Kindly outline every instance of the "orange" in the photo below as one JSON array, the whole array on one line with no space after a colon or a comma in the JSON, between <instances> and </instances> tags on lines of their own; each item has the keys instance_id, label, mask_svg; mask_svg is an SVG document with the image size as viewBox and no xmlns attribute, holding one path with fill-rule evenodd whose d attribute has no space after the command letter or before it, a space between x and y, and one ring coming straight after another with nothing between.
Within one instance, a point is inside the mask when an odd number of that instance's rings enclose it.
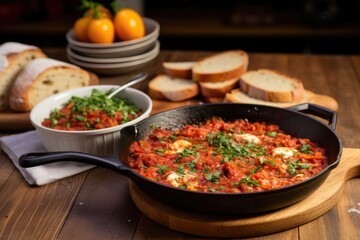
<instances>
[{"instance_id":1,"label":"orange","mask_svg":"<svg viewBox=\"0 0 360 240\"><path fill-rule=\"evenodd\" d=\"M113 17L113 16L110 10L103 6L99 5L97 6L96 7L96 12L97 10L99 14L98 17L100 18L104 18L104 17L112 19ZM89 9L85 12L84 16L91 17L95 18L94 13L95 10L93 9Z\"/></svg>"},{"instance_id":2,"label":"orange","mask_svg":"<svg viewBox=\"0 0 360 240\"><path fill-rule=\"evenodd\" d=\"M122 8L115 14L114 21L115 32L116 32L118 38L123 41L131 40L140 38L144 36L145 34L145 29L142 17L135 11L131 9L127 8Z\"/></svg>"},{"instance_id":3,"label":"orange","mask_svg":"<svg viewBox=\"0 0 360 240\"><path fill-rule=\"evenodd\" d=\"M92 19L89 24L87 28L87 35L91 42L94 43L113 43L115 36L114 26L113 21L107 18L100 18L98 19Z\"/></svg>"},{"instance_id":4,"label":"orange","mask_svg":"<svg viewBox=\"0 0 360 240\"><path fill-rule=\"evenodd\" d=\"M74 33L76 40L84 42L88 42L89 40L87 33L87 28L89 23L91 19L92 18L87 17L83 17L76 20L76 21L73 28Z\"/></svg>"}]
</instances>

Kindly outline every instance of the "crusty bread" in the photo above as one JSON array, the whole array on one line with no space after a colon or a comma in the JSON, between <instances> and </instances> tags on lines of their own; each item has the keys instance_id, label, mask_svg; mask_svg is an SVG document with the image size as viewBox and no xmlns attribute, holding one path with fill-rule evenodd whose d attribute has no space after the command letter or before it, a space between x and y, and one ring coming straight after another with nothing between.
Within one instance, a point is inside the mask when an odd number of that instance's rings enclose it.
<instances>
[{"instance_id":1,"label":"crusty bread","mask_svg":"<svg viewBox=\"0 0 360 240\"><path fill-rule=\"evenodd\" d=\"M19 73L23 67L31 61L38 58L46 58L46 56L38 47L14 42L5 42L0 47L0 111L6 109L10 103L8 102L10 89L16 77Z\"/></svg>"},{"instance_id":2,"label":"crusty bread","mask_svg":"<svg viewBox=\"0 0 360 240\"><path fill-rule=\"evenodd\" d=\"M165 73L171 77L176 78L192 79L192 68L195 62L189 61L185 62L163 62L163 66Z\"/></svg>"},{"instance_id":3,"label":"crusty bread","mask_svg":"<svg viewBox=\"0 0 360 240\"><path fill-rule=\"evenodd\" d=\"M239 80L240 79L236 78L235 79L231 79L226 81L216 82L199 82L200 90L201 94L206 97L216 98L220 98L226 96L224 95L233 89L239 87Z\"/></svg>"},{"instance_id":4,"label":"crusty bread","mask_svg":"<svg viewBox=\"0 0 360 240\"><path fill-rule=\"evenodd\" d=\"M60 61L48 58L36 59L27 64L19 74L14 82L13 86L11 89L9 100L10 108L15 111L23 112L30 111L38 102L51 95L70 89L86 86L90 85L90 74L86 71L76 66Z\"/></svg>"},{"instance_id":5,"label":"crusty bread","mask_svg":"<svg viewBox=\"0 0 360 240\"><path fill-rule=\"evenodd\" d=\"M301 81L295 78L291 77L279 72L274 70L264 69L260 69L253 71L249 71L243 74L240 79L240 86L241 90L245 92L250 97L265 101L276 102L296 102L304 98L304 88Z\"/></svg>"},{"instance_id":6,"label":"crusty bread","mask_svg":"<svg viewBox=\"0 0 360 240\"><path fill-rule=\"evenodd\" d=\"M294 105L311 101L311 100L315 94L313 92L306 90L305 91L304 97L302 99L295 102L275 102L265 101L250 97L239 88L233 90L225 95L224 102L240 103L253 104L272 106L283 108L289 107Z\"/></svg>"},{"instance_id":7,"label":"crusty bread","mask_svg":"<svg viewBox=\"0 0 360 240\"><path fill-rule=\"evenodd\" d=\"M191 80L187 79L177 78L171 78L169 75L161 74L150 80L148 86L148 90L149 96L155 99L167 99L173 101L180 101L184 100L189 99L199 94L199 88L197 84Z\"/></svg>"},{"instance_id":8,"label":"crusty bread","mask_svg":"<svg viewBox=\"0 0 360 240\"><path fill-rule=\"evenodd\" d=\"M283 108L288 107L294 105L294 103L285 103L273 102L265 101L250 97L240 89L238 88L236 89L235 89L225 95L224 102L240 103L253 104L263 105L270 106L281 107Z\"/></svg>"},{"instance_id":9,"label":"crusty bread","mask_svg":"<svg viewBox=\"0 0 360 240\"><path fill-rule=\"evenodd\" d=\"M194 81L205 82L218 82L238 78L246 71L248 66L249 58L247 53L241 50L230 50L228 51L224 51L210 56L196 62L192 69L192 78Z\"/></svg>"}]
</instances>

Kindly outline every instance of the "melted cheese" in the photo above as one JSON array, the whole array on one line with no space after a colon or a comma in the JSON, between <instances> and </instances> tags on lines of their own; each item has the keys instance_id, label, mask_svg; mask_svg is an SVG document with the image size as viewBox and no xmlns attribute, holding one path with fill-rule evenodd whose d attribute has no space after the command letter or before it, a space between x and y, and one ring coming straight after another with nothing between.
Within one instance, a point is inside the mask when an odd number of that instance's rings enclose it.
<instances>
[{"instance_id":1,"label":"melted cheese","mask_svg":"<svg viewBox=\"0 0 360 240\"><path fill-rule=\"evenodd\" d=\"M258 144L262 141L259 138L251 134L246 133L244 134L236 134L235 138L237 138L235 139L239 138L248 142L249 142L253 143Z\"/></svg>"},{"instance_id":2,"label":"melted cheese","mask_svg":"<svg viewBox=\"0 0 360 240\"><path fill-rule=\"evenodd\" d=\"M184 150L192 145L192 143L188 141L184 140L178 140L171 144L170 143L169 149L164 152L167 154L173 154L178 153L184 151Z\"/></svg>"},{"instance_id":3,"label":"melted cheese","mask_svg":"<svg viewBox=\"0 0 360 240\"><path fill-rule=\"evenodd\" d=\"M272 155L275 156L280 155L285 158L289 158L293 156L294 156L294 155L297 151L296 149L288 147L279 147L274 149L273 148Z\"/></svg>"},{"instance_id":4,"label":"melted cheese","mask_svg":"<svg viewBox=\"0 0 360 240\"><path fill-rule=\"evenodd\" d=\"M194 174L186 170L185 173L186 174L180 175L174 172L172 172L168 175L166 179L172 186L179 187L180 185L180 183L186 183L188 189L194 189L197 187L198 183L196 182L191 182L191 181L195 176Z\"/></svg>"}]
</instances>

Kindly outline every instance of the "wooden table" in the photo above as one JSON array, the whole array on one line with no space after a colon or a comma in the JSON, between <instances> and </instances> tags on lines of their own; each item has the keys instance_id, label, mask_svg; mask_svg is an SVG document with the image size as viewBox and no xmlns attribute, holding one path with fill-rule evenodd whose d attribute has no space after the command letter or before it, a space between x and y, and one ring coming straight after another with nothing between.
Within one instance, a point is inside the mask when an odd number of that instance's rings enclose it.
<instances>
[{"instance_id":1,"label":"wooden table","mask_svg":"<svg viewBox=\"0 0 360 240\"><path fill-rule=\"evenodd\" d=\"M32 187L27 184L4 152L0 151L0 239L142 239L194 239L201 238L172 230L154 222L142 214L137 208L130 197L128 181L126 177L102 168L96 168L74 176L40 187ZM303 81L305 88L321 94L325 94L336 99L340 105L338 122L336 130L345 148L360 148L360 56L346 56L271 54L261 54L255 53L250 55L250 62L249 69L266 68L276 69L298 77ZM360 178L353 178L346 183L341 197L337 204L329 211L319 218L300 226L281 232L253 239L360 239ZM163 71L161 64L164 61L187 60L196 60L211 53L207 52L164 51L145 69L151 77ZM132 74L120 76L100 76L101 84L120 84ZM66 61L65 49L44 49L50 57ZM164 110L170 106L160 104L155 106L154 112ZM135 86L146 91L146 81ZM360 169L355 169L355 175L360 176ZM14 132L2 132L1 135L8 135Z\"/></svg>"}]
</instances>

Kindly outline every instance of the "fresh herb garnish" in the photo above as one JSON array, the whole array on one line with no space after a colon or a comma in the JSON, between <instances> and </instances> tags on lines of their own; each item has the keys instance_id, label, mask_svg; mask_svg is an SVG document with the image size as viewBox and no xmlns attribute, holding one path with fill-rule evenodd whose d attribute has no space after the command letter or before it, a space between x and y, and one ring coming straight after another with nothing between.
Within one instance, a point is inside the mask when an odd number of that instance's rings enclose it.
<instances>
[{"instance_id":1,"label":"fresh herb garnish","mask_svg":"<svg viewBox=\"0 0 360 240\"><path fill-rule=\"evenodd\" d=\"M267 136L272 137L276 137L278 133L274 131L270 131L266 133Z\"/></svg>"},{"instance_id":2,"label":"fresh herb garnish","mask_svg":"<svg viewBox=\"0 0 360 240\"><path fill-rule=\"evenodd\" d=\"M209 144L216 147L216 153L221 154L224 158L224 162L232 161L236 157L251 157L255 158L259 156L263 156L267 154L263 146L248 142L244 145L237 143L230 135L226 135L223 131L215 134L209 134L208 139Z\"/></svg>"},{"instance_id":3,"label":"fresh herb garnish","mask_svg":"<svg viewBox=\"0 0 360 240\"><path fill-rule=\"evenodd\" d=\"M164 166L158 166L158 168L157 173L162 174L163 174L168 170L168 166L162 165Z\"/></svg>"},{"instance_id":4,"label":"fresh herb garnish","mask_svg":"<svg viewBox=\"0 0 360 240\"><path fill-rule=\"evenodd\" d=\"M217 184L219 183L219 178L221 173L217 171L212 173L208 173L205 175L205 179L209 181L211 181Z\"/></svg>"},{"instance_id":5,"label":"fresh herb garnish","mask_svg":"<svg viewBox=\"0 0 360 240\"><path fill-rule=\"evenodd\" d=\"M118 124L129 122L140 114L140 110L133 104L128 101L127 99L123 98L114 97L110 98L107 97L108 93L112 91L105 93L97 89L93 89L90 96L81 97L73 96L64 104L64 108L66 112L62 112L58 109L54 109L48 118L44 119L46 120L51 119L51 127L56 127L59 123L61 118L63 123L66 119L65 128L68 122L84 122L84 126L85 126L89 129L97 129L96 125L102 121L98 118L91 118L95 113L100 112L104 112L108 116L115 119L119 120ZM121 116L121 119L117 116L118 112Z\"/></svg>"},{"instance_id":6,"label":"fresh herb garnish","mask_svg":"<svg viewBox=\"0 0 360 240\"><path fill-rule=\"evenodd\" d=\"M296 170L301 168L304 169L308 169L310 166L310 164L305 163L301 163L300 160L296 160L298 161L293 162L295 161L289 161L288 163L289 169L288 167L288 172L293 175L296 173Z\"/></svg>"},{"instance_id":7,"label":"fresh herb garnish","mask_svg":"<svg viewBox=\"0 0 360 240\"><path fill-rule=\"evenodd\" d=\"M311 146L309 144L303 143L305 144L302 144L301 148L300 146L300 151L307 154L313 154L312 150L311 152Z\"/></svg>"}]
</instances>

